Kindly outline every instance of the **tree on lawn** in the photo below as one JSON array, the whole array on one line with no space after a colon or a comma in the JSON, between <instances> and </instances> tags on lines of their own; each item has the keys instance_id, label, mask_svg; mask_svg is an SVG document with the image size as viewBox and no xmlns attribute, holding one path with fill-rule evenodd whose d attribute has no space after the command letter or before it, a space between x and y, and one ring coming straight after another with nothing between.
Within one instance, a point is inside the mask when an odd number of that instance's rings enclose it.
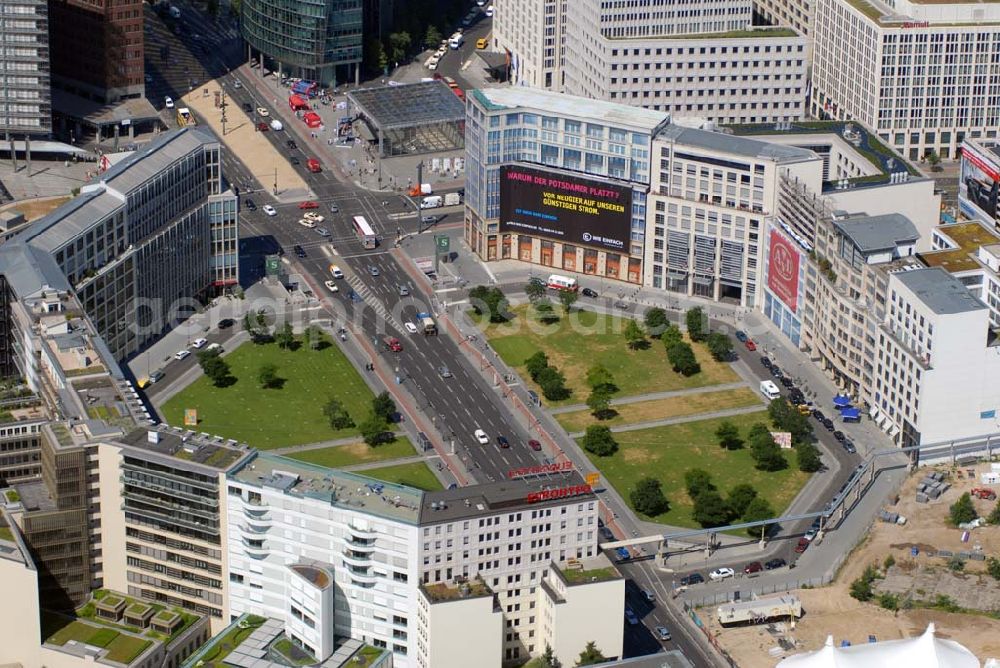
<instances>
[{"instance_id":1,"label":"tree on lawn","mask_svg":"<svg viewBox=\"0 0 1000 668\"><path fill-rule=\"evenodd\" d=\"M651 477L644 477L638 481L630 493L630 500L634 509L638 512L651 517L664 513L669 509L669 503L662 490L661 481Z\"/></svg>"},{"instance_id":2,"label":"tree on lawn","mask_svg":"<svg viewBox=\"0 0 1000 668\"><path fill-rule=\"evenodd\" d=\"M580 655L576 663L576 666L587 666L602 663L608 660L596 646L595 641L589 641Z\"/></svg>"},{"instance_id":3,"label":"tree on lawn","mask_svg":"<svg viewBox=\"0 0 1000 668\"><path fill-rule=\"evenodd\" d=\"M757 469L765 471L775 471L780 470L786 467L787 463L782 454L779 447L769 432L761 434L761 433L756 434L750 443L751 455L754 460Z\"/></svg>"},{"instance_id":4,"label":"tree on lawn","mask_svg":"<svg viewBox=\"0 0 1000 668\"><path fill-rule=\"evenodd\" d=\"M677 343L683 342L683 334L680 328L674 324L669 324L663 331L660 336L661 340L663 343L665 350L669 350L670 347Z\"/></svg>"},{"instance_id":5,"label":"tree on lawn","mask_svg":"<svg viewBox=\"0 0 1000 668\"><path fill-rule=\"evenodd\" d=\"M779 397L771 401L768 405L768 414L774 426L781 430L790 432L794 443L812 442L813 430L809 420L783 398Z\"/></svg>"},{"instance_id":6,"label":"tree on lawn","mask_svg":"<svg viewBox=\"0 0 1000 668\"><path fill-rule=\"evenodd\" d=\"M339 430L350 428L356 426L342 402L336 399L330 399L324 407L323 412L328 419L332 429Z\"/></svg>"},{"instance_id":7,"label":"tree on lawn","mask_svg":"<svg viewBox=\"0 0 1000 668\"><path fill-rule=\"evenodd\" d=\"M667 312L663 309L658 307L652 307L645 312L644 317L644 322L646 330L652 338L659 338L665 330L669 324Z\"/></svg>"},{"instance_id":8,"label":"tree on lawn","mask_svg":"<svg viewBox=\"0 0 1000 668\"><path fill-rule=\"evenodd\" d=\"M559 321L559 317L555 312L554 308L550 300L546 296L533 303L533 308L535 316L540 323L545 324L551 324Z\"/></svg>"},{"instance_id":9,"label":"tree on lawn","mask_svg":"<svg viewBox=\"0 0 1000 668\"><path fill-rule=\"evenodd\" d=\"M673 344L667 351L667 357L674 371L686 377L694 375L700 372L700 366L691 347L688 343L682 341Z\"/></svg>"},{"instance_id":10,"label":"tree on lawn","mask_svg":"<svg viewBox=\"0 0 1000 668\"><path fill-rule=\"evenodd\" d=\"M614 378L610 371L603 364L596 364L588 369L586 376L586 382L591 389L605 389L610 393L617 392L618 389L615 383Z\"/></svg>"},{"instance_id":11,"label":"tree on lawn","mask_svg":"<svg viewBox=\"0 0 1000 668\"><path fill-rule=\"evenodd\" d=\"M970 494L967 492L962 494L956 502L950 506L949 511L950 522L957 527L959 524L971 522L978 516L971 498Z\"/></svg>"},{"instance_id":12,"label":"tree on lawn","mask_svg":"<svg viewBox=\"0 0 1000 668\"><path fill-rule=\"evenodd\" d=\"M688 335L691 340L695 342L699 342L704 341L707 335L704 312L701 307L695 307L688 310L685 315L685 319Z\"/></svg>"},{"instance_id":13,"label":"tree on lawn","mask_svg":"<svg viewBox=\"0 0 1000 668\"><path fill-rule=\"evenodd\" d=\"M731 515L731 510L728 504L716 490L703 492L694 498L694 506L692 518L704 528L722 526L728 523Z\"/></svg>"},{"instance_id":14,"label":"tree on lawn","mask_svg":"<svg viewBox=\"0 0 1000 668\"><path fill-rule=\"evenodd\" d=\"M371 40L375 44L370 48L374 55L373 61L378 63L379 69L384 73L388 73L388 68L389 58L384 46L380 40Z\"/></svg>"},{"instance_id":15,"label":"tree on lawn","mask_svg":"<svg viewBox=\"0 0 1000 668\"><path fill-rule=\"evenodd\" d=\"M290 349L294 344L295 340L291 324L286 322L278 329L274 332L274 340L281 349Z\"/></svg>"},{"instance_id":16,"label":"tree on lawn","mask_svg":"<svg viewBox=\"0 0 1000 668\"><path fill-rule=\"evenodd\" d=\"M388 391L383 391L372 399L372 409L373 413L387 423L393 421L397 411L397 407L392 397Z\"/></svg>"},{"instance_id":17,"label":"tree on lawn","mask_svg":"<svg viewBox=\"0 0 1000 668\"><path fill-rule=\"evenodd\" d=\"M569 313L572 307L577 301L579 297L578 293L573 291L564 290L559 293L559 300L565 313Z\"/></svg>"},{"instance_id":18,"label":"tree on lawn","mask_svg":"<svg viewBox=\"0 0 1000 668\"><path fill-rule=\"evenodd\" d=\"M359 430L365 443L370 446L374 447L390 439L391 434L387 430L387 425L385 420L379 415L372 413L359 425Z\"/></svg>"},{"instance_id":19,"label":"tree on lawn","mask_svg":"<svg viewBox=\"0 0 1000 668\"><path fill-rule=\"evenodd\" d=\"M641 343L645 341L645 334L639 324L634 320L629 318L626 323L623 334L628 346L630 350L635 350L640 347Z\"/></svg>"},{"instance_id":20,"label":"tree on lawn","mask_svg":"<svg viewBox=\"0 0 1000 668\"><path fill-rule=\"evenodd\" d=\"M537 376L536 381L542 389L543 394L548 401L558 401L569 397L570 391L566 388L564 375L557 369L551 366L546 366Z\"/></svg>"},{"instance_id":21,"label":"tree on lawn","mask_svg":"<svg viewBox=\"0 0 1000 668\"><path fill-rule=\"evenodd\" d=\"M695 468L687 470L684 475L685 487L689 497L693 500L702 493L717 490L711 479L711 475L707 471Z\"/></svg>"},{"instance_id":22,"label":"tree on lawn","mask_svg":"<svg viewBox=\"0 0 1000 668\"><path fill-rule=\"evenodd\" d=\"M601 386L592 390L586 401L588 407L596 418L601 419L606 419L612 417L611 402L611 393L607 390L606 386Z\"/></svg>"},{"instance_id":23,"label":"tree on lawn","mask_svg":"<svg viewBox=\"0 0 1000 668\"><path fill-rule=\"evenodd\" d=\"M232 383L232 378L230 368L227 362L222 358L217 350L210 351L202 351L198 353L198 362L203 372L216 387L222 387Z\"/></svg>"},{"instance_id":24,"label":"tree on lawn","mask_svg":"<svg viewBox=\"0 0 1000 668\"><path fill-rule=\"evenodd\" d=\"M745 510L742 516L743 522L753 522L762 521L773 518L775 515L769 503L764 499L758 496L751 501ZM751 527L746 530L751 537L760 538L763 531L767 531L766 524L762 527Z\"/></svg>"},{"instance_id":25,"label":"tree on lawn","mask_svg":"<svg viewBox=\"0 0 1000 668\"><path fill-rule=\"evenodd\" d=\"M524 285L524 290L529 300L529 301L533 303L546 296L547 292L546 286L542 283L538 281L530 281Z\"/></svg>"},{"instance_id":26,"label":"tree on lawn","mask_svg":"<svg viewBox=\"0 0 1000 668\"><path fill-rule=\"evenodd\" d=\"M601 457L613 455L618 450L618 445L609 427L602 425L589 425L581 442L584 449L591 453Z\"/></svg>"},{"instance_id":27,"label":"tree on lawn","mask_svg":"<svg viewBox=\"0 0 1000 668\"><path fill-rule=\"evenodd\" d=\"M798 467L800 471L810 473L818 471L822 468L822 463L818 449L812 443L802 442L795 446Z\"/></svg>"},{"instance_id":28,"label":"tree on lawn","mask_svg":"<svg viewBox=\"0 0 1000 668\"><path fill-rule=\"evenodd\" d=\"M437 49L442 39L442 35L438 28L432 24L427 27L425 35L424 44L427 49Z\"/></svg>"},{"instance_id":29,"label":"tree on lawn","mask_svg":"<svg viewBox=\"0 0 1000 668\"><path fill-rule=\"evenodd\" d=\"M723 361L727 360L731 357L733 350L733 344L731 338L726 334L719 332L713 332L707 336L706 344L709 351L715 361Z\"/></svg>"},{"instance_id":30,"label":"tree on lawn","mask_svg":"<svg viewBox=\"0 0 1000 668\"><path fill-rule=\"evenodd\" d=\"M533 380L537 381L540 374L543 370L549 366L547 355L542 351L538 351L526 359L525 364L526 369Z\"/></svg>"},{"instance_id":31,"label":"tree on lawn","mask_svg":"<svg viewBox=\"0 0 1000 668\"><path fill-rule=\"evenodd\" d=\"M273 364L263 364L258 371L258 380L262 388L267 389L278 387L280 383L280 380L277 375L278 367Z\"/></svg>"},{"instance_id":32,"label":"tree on lawn","mask_svg":"<svg viewBox=\"0 0 1000 668\"><path fill-rule=\"evenodd\" d=\"M400 31L389 35L390 53L391 60L397 64L405 59L407 52L411 45L411 37L409 33L405 31Z\"/></svg>"},{"instance_id":33,"label":"tree on lawn","mask_svg":"<svg viewBox=\"0 0 1000 668\"><path fill-rule=\"evenodd\" d=\"M562 668L561 662L555 656L551 646L546 643L545 651L543 653L538 659L538 663L537 668Z\"/></svg>"},{"instance_id":34,"label":"tree on lawn","mask_svg":"<svg viewBox=\"0 0 1000 668\"><path fill-rule=\"evenodd\" d=\"M715 433L720 446L727 450L735 450L743 447L743 442L739 433L738 427L729 420L723 420L720 424Z\"/></svg>"},{"instance_id":35,"label":"tree on lawn","mask_svg":"<svg viewBox=\"0 0 1000 668\"><path fill-rule=\"evenodd\" d=\"M732 488L727 495L727 501L732 513L734 519L741 517L745 514L751 502L757 498L758 494L755 488L751 485L747 483L741 483Z\"/></svg>"}]
</instances>

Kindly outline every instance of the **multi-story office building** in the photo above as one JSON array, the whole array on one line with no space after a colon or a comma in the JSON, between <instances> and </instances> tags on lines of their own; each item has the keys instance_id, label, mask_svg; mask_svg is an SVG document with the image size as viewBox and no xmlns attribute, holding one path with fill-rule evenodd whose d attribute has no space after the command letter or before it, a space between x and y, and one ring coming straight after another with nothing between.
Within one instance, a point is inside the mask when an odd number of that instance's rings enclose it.
<instances>
[{"instance_id":1,"label":"multi-story office building","mask_svg":"<svg viewBox=\"0 0 1000 668\"><path fill-rule=\"evenodd\" d=\"M806 149L671 125L655 135L652 146L654 163L648 206L651 220L652 243L646 243L645 284L679 294L731 300L752 308L758 303L758 279L762 276L762 242L766 222L776 211L778 178L792 178L819 184L823 165L818 155Z\"/></svg>"},{"instance_id":2,"label":"multi-story office building","mask_svg":"<svg viewBox=\"0 0 1000 668\"><path fill-rule=\"evenodd\" d=\"M124 99L141 97L144 93L144 52L143 3L139 0L52 0L49 4L53 84L71 93L103 103L114 103Z\"/></svg>"},{"instance_id":3,"label":"multi-story office building","mask_svg":"<svg viewBox=\"0 0 1000 668\"><path fill-rule=\"evenodd\" d=\"M187 128L164 134L102 174L100 180L83 187L78 197L31 225L6 246L23 244L31 255L48 254L63 274L115 358L125 358L161 332L192 299L218 292L237 282L238 270L237 230L237 197L227 188L221 174L220 145L211 132L202 128Z\"/></svg>"},{"instance_id":4,"label":"multi-story office building","mask_svg":"<svg viewBox=\"0 0 1000 668\"><path fill-rule=\"evenodd\" d=\"M943 158L955 158L964 138L995 138L1000 124L1000 8L995 3L929 3L901 0L885 3L880 0L815 0L812 113L838 119L855 119L874 129L883 140L913 161L934 150Z\"/></svg>"},{"instance_id":5,"label":"multi-story office building","mask_svg":"<svg viewBox=\"0 0 1000 668\"><path fill-rule=\"evenodd\" d=\"M752 29L753 7L751 0L676 3L656 0L643 6L586 0L568 3L549 0L516 0L497 4L493 42L498 50L511 52L513 81L577 95L669 112L674 118L691 117L726 123L800 120L804 113L808 64L805 38L789 28Z\"/></svg>"},{"instance_id":6,"label":"multi-story office building","mask_svg":"<svg viewBox=\"0 0 1000 668\"><path fill-rule=\"evenodd\" d=\"M558 269L640 283L645 239L646 199L649 181L651 139L670 119L664 113L522 87L472 91L467 107L466 130L467 173L465 237L474 251L488 261L512 258Z\"/></svg>"},{"instance_id":7,"label":"multi-story office building","mask_svg":"<svg viewBox=\"0 0 1000 668\"><path fill-rule=\"evenodd\" d=\"M0 422L0 485L31 481L41 478L41 452L42 428L48 419L14 418Z\"/></svg>"},{"instance_id":8,"label":"multi-story office building","mask_svg":"<svg viewBox=\"0 0 1000 668\"><path fill-rule=\"evenodd\" d=\"M811 49L813 22L814 0L754 0L754 12L771 25L788 26L793 28L808 39L809 49Z\"/></svg>"},{"instance_id":9,"label":"multi-story office building","mask_svg":"<svg viewBox=\"0 0 1000 668\"><path fill-rule=\"evenodd\" d=\"M958 200L961 213L971 220L978 220L991 229L1000 230L1000 216L998 212L997 202L1000 191L1000 144L996 141L978 141L966 138L961 148Z\"/></svg>"},{"instance_id":10,"label":"multi-story office building","mask_svg":"<svg viewBox=\"0 0 1000 668\"><path fill-rule=\"evenodd\" d=\"M334 86L345 81L358 80L363 51L363 0L247 0L241 4L241 32L247 43L250 59L257 58L284 75L318 81L323 85Z\"/></svg>"},{"instance_id":11,"label":"multi-story office building","mask_svg":"<svg viewBox=\"0 0 1000 668\"><path fill-rule=\"evenodd\" d=\"M47 137L52 129L50 76L48 3L44 0L13 0L0 6L0 125L0 138L14 137L20 140L27 136Z\"/></svg>"}]
</instances>

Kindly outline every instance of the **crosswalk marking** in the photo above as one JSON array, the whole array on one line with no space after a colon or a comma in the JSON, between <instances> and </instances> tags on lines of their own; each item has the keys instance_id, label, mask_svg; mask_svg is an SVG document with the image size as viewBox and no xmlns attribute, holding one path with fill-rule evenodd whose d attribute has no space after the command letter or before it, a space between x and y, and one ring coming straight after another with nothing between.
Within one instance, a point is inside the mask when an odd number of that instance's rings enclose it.
<instances>
[{"instance_id":1,"label":"crosswalk marking","mask_svg":"<svg viewBox=\"0 0 1000 668\"><path fill-rule=\"evenodd\" d=\"M374 297L372 293L360 278L352 274L347 277L347 281L358 294L364 299L365 303L370 304L377 314L383 318L401 334L405 331L403 327L387 310L380 300Z\"/></svg>"}]
</instances>

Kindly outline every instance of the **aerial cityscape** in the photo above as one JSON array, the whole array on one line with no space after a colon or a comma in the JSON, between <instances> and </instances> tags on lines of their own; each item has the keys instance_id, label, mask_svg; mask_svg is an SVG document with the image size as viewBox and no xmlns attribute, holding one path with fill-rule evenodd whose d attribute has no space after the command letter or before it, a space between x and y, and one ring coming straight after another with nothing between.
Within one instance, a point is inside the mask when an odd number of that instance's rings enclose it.
<instances>
[{"instance_id":1,"label":"aerial cityscape","mask_svg":"<svg viewBox=\"0 0 1000 668\"><path fill-rule=\"evenodd\" d=\"M1000 2L983 0L2 0L0 7L0 585L0 668L560 668L601 664L629 668L1000 667Z\"/></svg>"}]
</instances>

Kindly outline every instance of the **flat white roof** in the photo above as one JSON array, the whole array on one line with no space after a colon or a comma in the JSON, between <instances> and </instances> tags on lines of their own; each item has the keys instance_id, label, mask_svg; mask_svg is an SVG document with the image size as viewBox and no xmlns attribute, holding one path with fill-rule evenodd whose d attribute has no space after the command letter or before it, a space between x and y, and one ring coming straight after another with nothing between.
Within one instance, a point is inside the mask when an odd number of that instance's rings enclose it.
<instances>
[{"instance_id":1,"label":"flat white roof","mask_svg":"<svg viewBox=\"0 0 1000 668\"><path fill-rule=\"evenodd\" d=\"M499 88L478 89L472 92L489 110L497 110L504 108L525 108L550 113L564 117L577 118L587 122L607 124L645 131L651 133L661 125L669 121L670 115L666 113L638 107L574 96L523 86Z\"/></svg>"}]
</instances>

